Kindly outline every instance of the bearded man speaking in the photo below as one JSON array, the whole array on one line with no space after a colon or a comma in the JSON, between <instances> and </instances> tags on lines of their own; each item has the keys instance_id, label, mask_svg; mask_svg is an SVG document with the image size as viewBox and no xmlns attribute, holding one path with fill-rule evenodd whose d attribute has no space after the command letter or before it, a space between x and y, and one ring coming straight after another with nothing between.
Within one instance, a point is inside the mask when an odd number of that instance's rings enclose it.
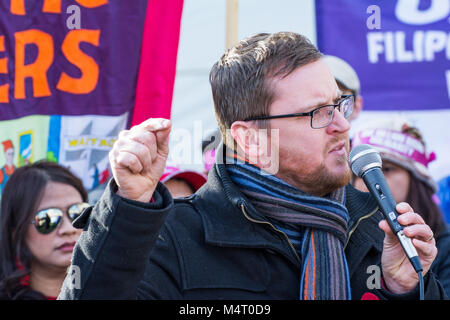
<instances>
[{"instance_id":1,"label":"bearded man speaking","mask_svg":"<svg viewBox=\"0 0 450 320\"><path fill-rule=\"evenodd\" d=\"M173 200L168 191L159 181L164 169L169 152L168 145L171 122L164 119L151 119L121 133L110 154L113 178L98 205L84 212L74 224L85 229L75 248L72 263L80 268L83 276L79 289L72 286L70 276L66 279L59 299L335 299L344 300L371 297L375 299L419 299L417 274L406 257L396 237L383 219L371 194L359 192L350 185L351 172L348 163L350 118L354 105L354 96L342 94L320 52L303 36L288 31L271 34L258 34L243 40L226 52L212 68L210 78L217 119L223 142L206 184L192 196ZM423 267L426 299L444 299L443 289L429 269L437 251L431 230L407 203L397 204L398 222L406 226L405 233L412 238ZM367 286L368 270L372 266L382 268L380 287Z\"/></svg>"}]
</instances>

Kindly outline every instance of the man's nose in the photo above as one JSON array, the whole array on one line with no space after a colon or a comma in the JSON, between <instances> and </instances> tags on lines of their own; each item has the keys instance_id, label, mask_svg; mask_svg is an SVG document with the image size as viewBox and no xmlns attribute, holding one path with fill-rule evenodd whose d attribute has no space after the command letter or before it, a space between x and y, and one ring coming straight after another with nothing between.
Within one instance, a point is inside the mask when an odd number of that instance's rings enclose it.
<instances>
[{"instance_id":1,"label":"man's nose","mask_svg":"<svg viewBox=\"0 0 450 320\"><path fill-rule=\"evenodd\" d=\"M350 123L349 122L339 110L340 109L336 108L335 107L332 121L330 124L327 128L327 132L331 134L331 133L336 132L341 132L341 133L349 131L350 127Z\"/></svg>"}]
</instances>

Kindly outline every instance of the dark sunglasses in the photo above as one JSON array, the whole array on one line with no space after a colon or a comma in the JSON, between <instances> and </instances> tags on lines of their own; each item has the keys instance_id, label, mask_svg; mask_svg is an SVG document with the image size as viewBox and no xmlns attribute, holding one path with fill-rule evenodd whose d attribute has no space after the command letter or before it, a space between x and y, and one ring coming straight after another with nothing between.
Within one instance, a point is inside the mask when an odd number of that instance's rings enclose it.
<instances>
[{"instance_id":1,"label":"dark sunglasses","mask_svg":"<svg viewBox=\"0 0 450 320\"><path fill-rule=\"evenodd\" d=\"M58 226L62 220L64 212L59 208L48 208L38 211L36 214L33 221L31 222L35 227L38 232L42 234L48 234L55 230ZM90 204L82 202L84 203L75 203L68 207L67 212L69 218L72 221L78 217L82 213L84 209L89 208Z\"/></svg>"}]
</instances>

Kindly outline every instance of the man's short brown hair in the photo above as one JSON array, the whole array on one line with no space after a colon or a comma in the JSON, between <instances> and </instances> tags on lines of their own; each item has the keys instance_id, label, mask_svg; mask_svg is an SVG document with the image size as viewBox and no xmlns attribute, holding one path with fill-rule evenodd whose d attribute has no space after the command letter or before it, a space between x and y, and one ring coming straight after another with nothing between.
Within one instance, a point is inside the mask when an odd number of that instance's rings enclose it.
<instances>
[{"instance_id":1,"label":"man's short brown hair","mask_svg":"<svg viewBox=\"0 0 450 320\"><path fill-rule=\"evenodd\" d=\"M285 77L298 68L318 60L322 55L314 45L305 37L299 34L291 32L279 32L274 34L260 33L243 40L226 52L214 65L210 73L210 81L214 103L216 116L223 140L230 148L234 149L233 138L225 133L231 126L233 122L245 119L254 116L260 116L269 115L269 109L275 97L271 84L271 80L277 77ZM257 125L265 126L264 122Z\"/></svg>"}]
</instances>

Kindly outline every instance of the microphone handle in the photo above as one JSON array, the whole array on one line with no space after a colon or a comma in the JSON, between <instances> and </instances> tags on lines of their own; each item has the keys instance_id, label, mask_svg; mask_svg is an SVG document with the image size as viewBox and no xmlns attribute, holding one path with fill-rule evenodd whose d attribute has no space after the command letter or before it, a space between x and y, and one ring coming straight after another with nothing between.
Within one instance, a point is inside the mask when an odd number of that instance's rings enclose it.
<instances>
[{"instance_id":1,"label":"microphone handle","mask_svg":"<svg viewBox=\"0 0 450 320\"><path fill-rule=\"evenodd\" d=\"M379 167L369 169L363 173L362 178L371 194L374 196L378 204L379 208L394 234L397 236L405 252L412 264L416 272L422 271L422 267L416 250L412 243L411 239L405 236L403 230L403 226L401 226L397 219L399 215L395 208L396 204L395 200L383 174Z\"/></svg>"},{"instance_id":2,"label":"microphone handle","mask_svg":"<svg viewBox=\"0 0 450 320\"><path fill-rule=\"evenodd\" d=\"M382 212L386 219L390 227L394 234L396 234L404 229L397 221L398 213L395 208L396 204L395 200L383 174L380 168L376 167L368 170L363 174L363 179L369 191L375 198L379 206L380 211Z\"/></svg>"}]
</instances>

